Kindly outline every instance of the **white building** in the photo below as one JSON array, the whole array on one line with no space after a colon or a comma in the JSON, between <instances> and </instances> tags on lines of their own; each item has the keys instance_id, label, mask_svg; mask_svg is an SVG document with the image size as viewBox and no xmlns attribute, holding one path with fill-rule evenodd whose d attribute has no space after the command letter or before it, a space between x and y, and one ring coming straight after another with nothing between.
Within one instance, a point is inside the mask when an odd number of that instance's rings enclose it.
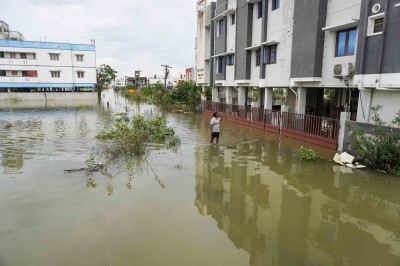
<instances>
[{"instance_id":1,"label":"white building","mask_svg":"<svg viewBox=\"0 0 400 266\"><path fill-rule=\"evenodd\" d=\"M88 90L92 91L96 86L96 59L95 44L93 40L90 44L77 44L46 42L24 41L22 34L12 33L5 22L0 22L0 92L20 92L53 91L84 91Z\"/></svg>"}]
</instances>

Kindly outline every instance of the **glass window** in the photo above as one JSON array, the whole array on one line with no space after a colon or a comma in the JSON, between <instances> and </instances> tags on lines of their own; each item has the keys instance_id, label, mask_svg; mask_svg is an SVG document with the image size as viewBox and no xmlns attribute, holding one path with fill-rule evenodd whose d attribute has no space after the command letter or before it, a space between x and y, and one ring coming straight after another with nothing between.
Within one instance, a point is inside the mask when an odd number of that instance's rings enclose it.
<instances>
[{"instance_id":1,"label":"glass window","mask_svg":"<svg viewBox=\"0 0 400 266\"><path fill-rule=\"evenodd\" d=\"M51 71L51 77L54 78L60 78L60 71Z\"/></svg>"},{"instance_id":2,"label":"glass window","mask_svg":"<svg viewBox=\"0 0 400 266\"><path fill-rule=\"evenodd\" d=\"M272 45L270 46L265 46L264 49L264 64L276 64L277 60L276 61L277 53L277 45Z\"/></svg>"},{"instance_id":3,"label":"glass window","mask_svg":"<svg viewBox=\"0 0 400 266\"><path fill-rule=\"evenodd\" d=\"M258 9L257 7L258 13L258 18L262 18L263 13L262 10L262 1L260 1L256 4L258 4Z\"/></svg>"},{"instance_id":4,"label":"glass window","mask_svg":"<svg viewBox=\"0 0 400 266\"><path fill-rule=\"evenodd\" d=\"M25 53L20 53L20 58L22 59L26 59L27 58L27 54Z\"/></svg>"},{"instance_id":5,"label":"glass window","mask_svg":"<svg viewBox=\"0 0 400 266\"><path fill-rule=\"evenodd\" d=\"M59 54L51 53L50 56L50 60L54 61L58 61L59 59Z\"/></svg>"},{"instance_id":6,"label":"glass window","mask_svg":"<svg viewBox=\"0 0 400 266\"><path fill-rule=\"evenodd\" d=\"M218 58L218 66L217 73L219 74L223 73L223 57L221 56L219 57Z\"/></svg>"},{"instance_id":7,"label":"glass window","mask_svg":"<svg viewBox=\"0 0 400 266\"><path fill-rule=\"evenodd\" d=\"M84 72L82 71L78 71L77 73L77 77L80 78L84 78Z\"/></svg>"},{"instance_id":8,"label":"glass window","mask_svg":"<svg viewBox=\"0 0 400 266\"><path fill-rule=\"evenodd\" d=\"M256 51L256 66L259 66L260 65L261 57L261 48L258 48Z\"/></svg>"},{"instance_id":9,"label":"glass window","mask_svg":"<svg viewBox=\"0 0 400 266\"><path fill-rule=\"evenodd\" d=\"M280 6L280 0L272 0L272 10L278 9Z\"/></svg>"},{"instance_id":10,"label":"glass window","mask_svg":"<svg viewBox=\"0 0 400 266\"><path fill-rule=\"evenodd\" d=\"M357 29L353 28L337 32L336 43L336 47L335 56L343 56L354 55L356 45Z\"/></svg>"},{"instance_id":11,"label":"glass window","mask_svg":"<svg viewBox=\"0 0 400 266\"><path fill-rule=\"evenodd\" d=\"M78 61L82 62L83 60L83 55L76 55L76 61Z\"/></svg>"},{"instance_id":12,"label":"glass window","mask_svg":"<svg viewBox=\"0 0 400 266\"><path fill-rule=\"evenodd\" d=\"M217 33L217 37L222 36L224 32L225 27L224 26L224 19L220 19L222 20L218 20L217 25L218 23Z\"/></svg>"},{"instance_id":13,"label":"glass window","mask_svg":"<svg viewBox=\"0 0 400 266\"><path fill-rule=\"evenodd\" d=\"M234 25L235 23L235 14L232 14L231 17L231 24Z\"/></svg>"},{"instance_id":14,"label":"glass window","mask_svg":"<svg viewBox=\"0 0 400 266\"><path fill-rule=\"evenodd\" d=\"M227 65L234 65L234 55L232 54L230 55L228 55L227 58Z\"/></svg>"},{"instance_id":15,"label":"glass window","mask_svg":"<svg viewBox=\"0 0 400 266\"><path fill-rule=\"evenodd\" d=\"M17 76L18 74L18 72L16 71L11 71L12 76Z\"/></svg>"},{"instance_id":16,"label":"glass window","mask_svg":"<svg viewBox=\"0 0 400 266\"><path fill-rule=\"evenodd\" d=\"M4 52L0 52L0 58L4 58Z\"/></svg>"},{"instance_id":17,"label":"glass window","mask_svg":"<svg viewBox=\"0 0 400 266\"><path fill-rule=\"evenodd\" d=\"M6 76L6 71L4 70L0 70L0 76Z\"/></svg>"}]
</instances>

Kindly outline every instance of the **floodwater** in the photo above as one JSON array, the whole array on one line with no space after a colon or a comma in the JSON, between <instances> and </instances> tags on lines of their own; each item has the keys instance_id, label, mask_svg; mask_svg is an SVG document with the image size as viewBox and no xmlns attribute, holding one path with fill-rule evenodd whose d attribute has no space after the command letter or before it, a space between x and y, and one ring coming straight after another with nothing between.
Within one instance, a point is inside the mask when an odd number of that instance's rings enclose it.
<instances>
[{"instance_id":1,"label":"floodwater","mask_svg":"<svg viewBox=\"0 0 400 266\"><path fill-rule=\"evenodd\" d=\"M124 170L117 171L121 166L117 161L113 177L97 173L89 178L84 172L64 173L64 170L85 167L85 159L99 151L94 135L117 113L124 110L149 116L160 113L155 107L134 104L111 92L106 92L100 105L76 104L62 107L20 106L0 106L0 266L30 265L256 265L400 265L400 179L370 171L353 170L334 165L326 159L315 162L305 162L298 159L298 150L301 145L310 146L287 138L223 121L220 145L209 145L209 118L191 114L164 114L182 140L179 151L154 150L144 163L135 162ZM326 158L332 158L335 152L314 147Z\"/></svg>"}]
</instances>

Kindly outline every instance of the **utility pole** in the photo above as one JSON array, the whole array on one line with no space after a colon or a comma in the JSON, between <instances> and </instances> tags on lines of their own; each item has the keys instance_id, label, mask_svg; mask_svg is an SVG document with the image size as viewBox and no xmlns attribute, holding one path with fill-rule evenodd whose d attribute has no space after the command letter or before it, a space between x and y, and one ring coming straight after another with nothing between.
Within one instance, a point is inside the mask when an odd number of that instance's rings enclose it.
<instances>
[{"instance_id":1,"label":"utility pole","mask_svg":"<svg viewBox=\"0 0 400 266\"><path fill-rule=\"evenodd\" d=\"M167 88L166 83L167 79L169 75L169 68L173 68L171 66L167 65L160 65L165 68L164 71L165 75L164 76L164 85L165 89Z\"/></svg>"}]
</instances>

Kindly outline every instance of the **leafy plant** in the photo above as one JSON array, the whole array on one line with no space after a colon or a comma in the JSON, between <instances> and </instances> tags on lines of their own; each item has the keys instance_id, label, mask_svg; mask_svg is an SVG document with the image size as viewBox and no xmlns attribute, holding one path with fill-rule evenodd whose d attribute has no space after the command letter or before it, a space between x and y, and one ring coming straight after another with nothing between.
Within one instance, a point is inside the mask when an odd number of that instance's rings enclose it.
<instances>
[{"instance_id":1,"label":"leafy plant","mask_svg":"<svg viewBox=\"0 0 400 266\"><path fill-rule=\"evenodd\" d=\"M198 104L200 104L201 96L201 87L196 86L194 82L180 82L173 90L165 89L162 84L153 84L146 87L140 90L132 96L136 101L144 101L148 103L155 104L165 109L173 111L181 110L182 111L195 111Z\"/></svg>"},{"instance_id":2,"label":"leafy plant","mask_svg":"<svg viewBox=\"0 0 400 266\"><path fill-rule=\"evenodd\" d=\"M382 106L378 105L377 106L371 107L372 117L375 127L372 133L368 133L363 130L352 130L350 138L351 149L355 151L357 159L367 166L393 174L400 175L400 146L399 139L400 117L400 112L397 112L395 117L388 126L381 118L379 113L382 109Z\"/></svg>"},{"instance_id":3,"label":"leafy plant","mask_svg":"<svg viewBox=\"0 0 400 266\"><path fill-rule=\"evenodd\" d=\"M116 120L112 126L101 131L96 136L102 143L103 149L113 157L118 157L120 154L141 155L145 154L151 143L161 144L158 147L173 148L180 144L180 139L176 137L173 128L167 126L166 119L160 116L157 116L146 121L142 115L136 115L129 119L125 114L120 119Z\"/></svg>"},{"instance_id":4,"label":"leafy plant","mask_svg":"<svg viewBox=\"0 0 400 266\"><path fill-rule=\"evenodd\" d=\"M317 152L311 148L306 148L302 146L301 146L299 151L300 153L300 158L301 160L312 161L317 160L321 158Z\"/></svg>"},{"instance_id":5,"label":"leafy plant","mask_svg":"<svg viewBox=\"0 0 400 266\"><path fill-rule=\"evenodd\" d=\"M110 197L114 192L114 187L112 183L115 177L122 173L127 173L127 181L126 186L128 190L133 188L132 182L134 178L134 170L137 176L142 169L142 164L145 163L154 175L156 180L163 190L166 186L154 170L147 159L152 150L167 149L176 151L180 144L180 138L176 136L173 128L167 126L166 119L160 116L157 116L147 120L141 115L137 115L129 117L125 114L98 133L96 137L99 141L99 149L98 159L102 160L102 164L97 163L93 154L85 161L86 165L86 181L88 187L97 188L93 173L95 172L90 169L97 169L101 170L101 174L107 178L106 191Z\"/></svg>"}]
</instances>

